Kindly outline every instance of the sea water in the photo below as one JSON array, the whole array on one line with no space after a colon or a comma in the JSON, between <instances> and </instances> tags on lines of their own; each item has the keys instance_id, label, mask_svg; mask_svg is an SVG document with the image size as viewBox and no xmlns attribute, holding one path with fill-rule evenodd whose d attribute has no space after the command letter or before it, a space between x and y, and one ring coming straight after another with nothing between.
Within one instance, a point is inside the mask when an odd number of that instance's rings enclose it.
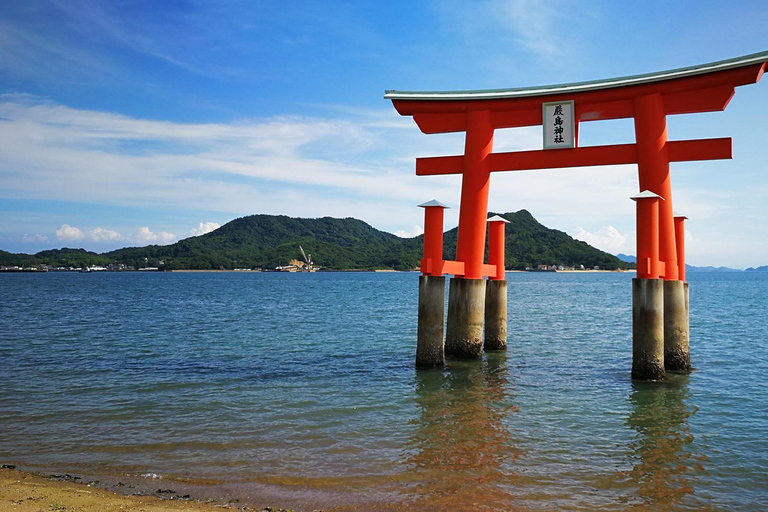
<instances>
[{"instance_id":1,"label":"sea water","mask_svg":"<svg viewBox=\"0 0 768 512\"><path fill-rule=\"evenodd\" d=\"M692 374L670 375L665 383L631 382L631 273L508 273L508 351L487 354L479 361L449 361L444 370L414 370L418 279L416 273L98 273L0 274L0 462L38 471L93 475L105 482L162 479L162 487L192 486L199 495L305 509L347 506L366 509L461 510L586 510L665 509L761 510L768 506L768 273L689 273Z\"/></svg>"}]
</instances>

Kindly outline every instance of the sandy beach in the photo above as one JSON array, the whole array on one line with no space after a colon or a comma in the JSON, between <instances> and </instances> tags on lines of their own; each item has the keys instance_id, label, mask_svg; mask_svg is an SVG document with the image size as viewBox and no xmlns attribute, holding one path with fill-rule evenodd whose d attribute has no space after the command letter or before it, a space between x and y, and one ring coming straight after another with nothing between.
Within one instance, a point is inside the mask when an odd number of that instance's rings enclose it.
<instances>
[{"instance_id":1,"label":"sandy beach","mask_svg":"<svg viewBox=\"0 0 768 512\"><path fill-rule=\"evenodd\" d=\"M237 503L232 503L223 505L197 501L189 498L180 499L175 496L169 496L165 499L154 496L145 496L125 495L70 480L58 480L50 476L3 468L0 472L0 510L18 512L174 512L188 511L192 512L222 510L267 510L278 512L285 509L257 509L245 507Z\"/></svg>"}]
</instances>

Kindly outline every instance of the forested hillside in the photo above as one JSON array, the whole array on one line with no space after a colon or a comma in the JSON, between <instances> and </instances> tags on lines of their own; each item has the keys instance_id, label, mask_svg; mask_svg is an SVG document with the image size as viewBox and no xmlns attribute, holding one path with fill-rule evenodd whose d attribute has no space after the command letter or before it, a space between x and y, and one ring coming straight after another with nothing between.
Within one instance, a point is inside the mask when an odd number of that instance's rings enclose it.
<instances>
[{"instance_id":1,"label":"forested hillside","mask_svg":"<svg viewBox=\"0 0 768 512\"><path fill-rule=\"evenodd\" d=\"M285 216L255 215L236 219L208 234L185 239L171 245L124 248L99 255L82 249L57 249L40 252L33 256L0 252L0 264L25 266L37 264L68 267L120 264L135 268L154 266L166 269L204 269L273 268L302 258L299 246L309 253L317 266L327 270L358 269L412 269L418 267L422 252L423 236L405 239L376 229L362 221L351 218L340 219L327 217L314 219L293 218ZM541 264L591 267L598 266L604 269L633 268L632 264L625 263L613 256L574 239L565 233L542 226L526 209L515 213L499 214L511 222L506 227L506 266L510 269L523 269ZM454 259L458 232L455 228L445 233L445 259Z\"/></svg>"}]
</instances>

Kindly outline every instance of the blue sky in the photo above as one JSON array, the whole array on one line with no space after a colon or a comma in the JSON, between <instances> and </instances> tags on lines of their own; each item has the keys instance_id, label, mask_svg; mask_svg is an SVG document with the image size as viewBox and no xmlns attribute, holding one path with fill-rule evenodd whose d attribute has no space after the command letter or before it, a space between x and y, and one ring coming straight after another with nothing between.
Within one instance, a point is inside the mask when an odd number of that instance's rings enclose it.
<instances>
[{"instance_id":1,"label":"blue sky","mask_svg":"<svg viewBox=\"0 0 768 512\"><path fill-rule=\"evenodd\" d=\"M504 88L570 82L637 74L699 64L768 50L768 6L765 2L449 1L401 2L143 1L11 0L0 3L0 249L28 253L55 247L82 247L100 252L123 246L167 243L208 231L237 217L258 213L311 217L356 217L382 230L410 236L420 233L423 220L419 203L435 198L454 207L446 215L446 228L457 225L460 188L458 176L415 177L414 161L417 156L461 154L463 135L423 135L410 118L401 118L382 97L384 89L431 90ZM739 88L726 112L669 117L670 140L733 136L734 160L672 164L674 209L687 216L687 262L697 265L755 266L768 264L768 174L764 160L768 82ZM634 203L628 198L639 191L635 166L606 167L493 174L489 207L497 213L527 209L540 221L608 251L634 253ZM633 142L632 121L584 123L580 131L581 145ZM541 128L497 131L495 151L541 148Z\"/></svg>"}]
</instances>

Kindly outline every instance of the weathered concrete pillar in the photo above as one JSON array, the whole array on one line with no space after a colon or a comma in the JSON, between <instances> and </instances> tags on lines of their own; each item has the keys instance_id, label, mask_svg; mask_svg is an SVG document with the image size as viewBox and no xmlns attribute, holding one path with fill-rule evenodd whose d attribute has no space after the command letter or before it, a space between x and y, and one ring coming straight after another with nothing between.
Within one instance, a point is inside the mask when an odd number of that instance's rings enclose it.
<instances>
[{"instance_id":1,"label":"weathered concrete pillar","mask_svg":"<svg viewBox=\"0 0 768 512\"><path fill-rule=\"evenodd\" d=\"M664 281L660 279L651 279L633 278L632 286L633 298L633 358L631 376L633 380L661 380L665 378L664 359Z\"/></svg>"},{"instance_id":2,"label":"weathered concrete pillar","mask_svg":"<svg viewBox=\"0 0 768 512\"><path fill-rule=\"evenodd\" d=\"M686 281L684 284L685 302L685 320L686 324L689 334L689 341L690 339L690 311L689 304L690 306L689 293L689 285Z\"/></svg>"},{"instance_id":3,"label":"weathered concrete pillar","mask_svg":"<svg viewBox=\"0 0 768 512\"><path fill-rule=\"evenodd\" d=\"M486 282L485 299L485 323L484 350L506 350L507 346L507 280L489 280Z\"/></svg>"},{"instance_id":4,"label":"weathered concrete pillar","mask_svg":"<svg viewBox=\"0 0 768 512\"><path fill-rule=\"evenodd\" d=\"M686 281L684 284L685 304L685 320L686 330L688 334L688 354L689 366L688 371L691 371L693 369L690 365L690 310L689 289L689 285Z\"/></svg>"},{"instance_id":5,"label":"weathered concrete pillar","mask_svg":"<svg viewBox=\"0 0 768 512\"><path fill-rule=\"evenodd\" d=\"M482 357L483 343L483 331L486 279L468 279L455 277L450 280L445 350L446 355L470 359Z\"/></svg>"},{"instance_id":6,"label":"weathered concrete pillar","mask_svg":"<svg viewBox=\"0 0 768 512\"><path fill-rule=\"evenodd\" d=\"M666 371L690 371L690 364L688 318L686 304L686 283L678 280L669 280L664 282L664 366Z\"/></svg>"},{"instance_id":7,"label":"weathered concrete pillar","mask_svg":"<svg viewBox=\"0 0 768 512\"><path fill-rule=\"evenodd\" d=\"M444 350L443 345L445 306L445 276L430 276L420 275L419 281L418 327L416 359L416 368L427 368L440 366L444 365Z\"/></svg>"}]
</instances>

